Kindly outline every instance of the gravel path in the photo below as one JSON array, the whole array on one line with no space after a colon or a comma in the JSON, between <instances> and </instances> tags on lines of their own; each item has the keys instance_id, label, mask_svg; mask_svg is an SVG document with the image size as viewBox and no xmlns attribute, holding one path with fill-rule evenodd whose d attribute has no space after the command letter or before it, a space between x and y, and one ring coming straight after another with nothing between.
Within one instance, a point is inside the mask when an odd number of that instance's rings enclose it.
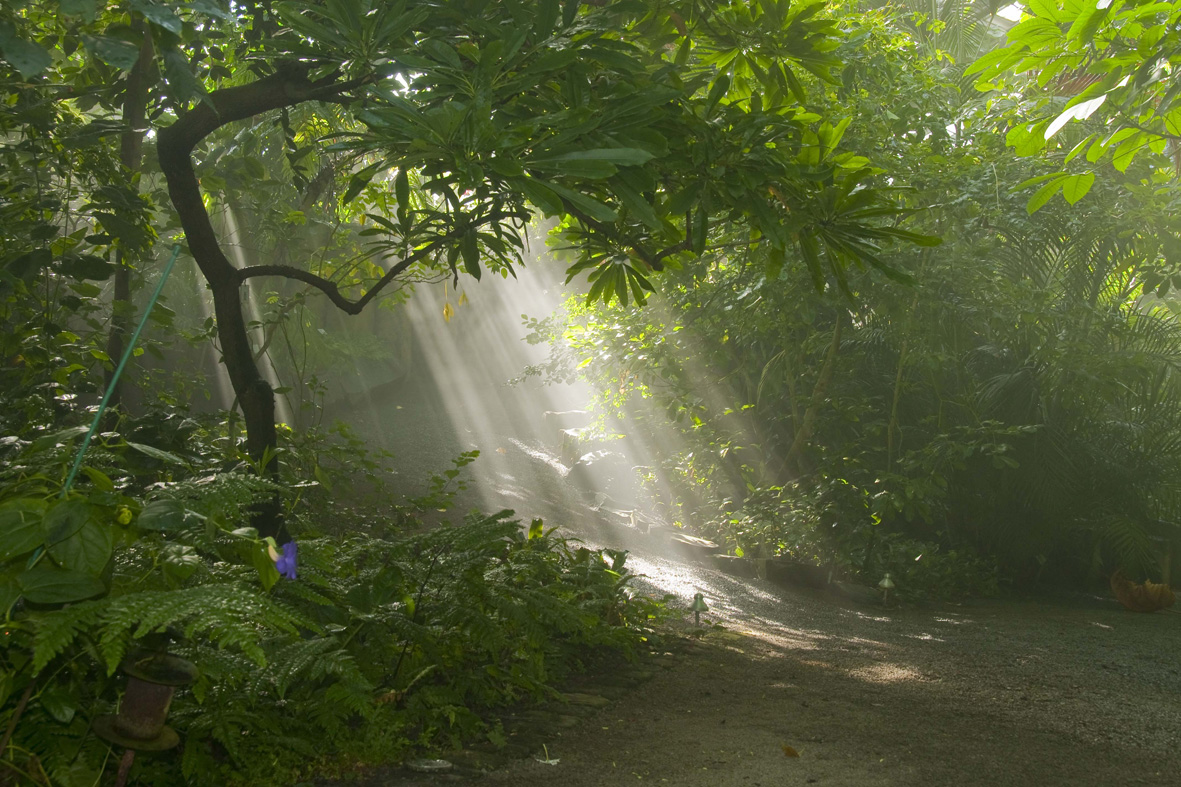
<instances>
[{"instance_id":1,"label":"gravel path","mask_svg":"<svg viewBox=\"0 0 1181 787\"><path fill-rule=\"evenodd\" d=\"M934 610L852 610L806 594L772 592L778 620L738 633L708 636L631 696L586 721L583 729L556 735L546 750L561 762L551 767L529 759L483 780L488 785L546 785L560 781L567 787L626 784L639 780L679 785L1180 785L1181 681L1175 656L1181 637L1175 617L1134 615L1104 604L1004 602ZM800 756L787 757L782 746L791 746Z\"/></svg>"},{"instance_id":2,"label":"gravel path","mask_svg":"<svg viewBox=\"0 0 1181 787\"><path fill-rule=\"evenodd\" d=\"M671 540L659 523L643 534L609 505L590 511L586 493L565 484L545 446L506 439L476 464L478 481L460 504L515 508L524 519L538 515L593 544L630 549L630 567L644 574L640 587L655 594L673 593L684 603L700 590L711 607L705 619L722 627L653 658L662 668L649 680L577 722L531 738L532 755L486 776L429 777L385 772L374 785L463 784L584 787L651 782L689 787L799 785L1181 785L1181 617L1174 613L1129 614L1108 597L1081 596L897 608L841 602L827 594L732 577L701 563L698 553Z\"/></svg>"},{"instance_id":3,"label":"gravel path","mask_svg":"<svg viewBox=\"0 0 1181 787\"><path fill-rule=\"evenodd\" d=\"M722 626L703 637L676 640L654 655L655 675L623 692L602 690L613 702L545 728L518 749L529 756L487 775L420 776L389 769L373 775L371 785L462 784L585 787L651 782L688 787L805 785L1142 785L1181 786L1181 616L1173 612L1142 615L1125 612L1109 597L1085 595L897 608L841 602L830 595L731 577L701 563L696 552L673 541L659 521L642 533L628 511L638 506L639 522L653 520L639 500L613 483L589 490L567 482L540 414L521 401L494 420L471 400L458 409L440 392L423 387L398 393L395 405L377 405L357 428L401 457L400 475L414 486L460 451L479 447L483 456L472 467L477 482L461 497L458 508L514 508L525 521L536 515L591 544L630 549L629 567L645 576L639 586L656 594L672 593L684 604L701 591L712 609L705 618Z\"/></svg>"}]
</instances>

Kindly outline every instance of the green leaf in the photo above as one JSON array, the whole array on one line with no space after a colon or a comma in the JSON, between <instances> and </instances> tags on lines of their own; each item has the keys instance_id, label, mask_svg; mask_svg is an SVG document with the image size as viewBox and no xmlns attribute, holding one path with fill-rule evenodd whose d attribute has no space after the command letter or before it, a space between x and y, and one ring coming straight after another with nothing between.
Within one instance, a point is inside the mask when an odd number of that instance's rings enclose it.
<instances>
[{"instance_id":1,"label":"green leaf","mask_svg":"<svg viewBox=\"0 0 1181 787\"><path fill-rule=\"evenodd\" d=\"M183 103L189 101L195 97L204 97L208 94L204 85L193 73L188 61L180 52L171 51L164 54L165 70L165 78L176 99Z\"/></svg>"},{"instance_id":2,"label":"green leaf","mask_svg":"<svg viewBox=\"0 0 1181 787\"><path fill-rule=\"evenodd\" d=\"M92 22L96 18L97 6L97 0L60 0L59 6L63 14L70 16L81 16L86 22Z\"/></svg>"},{"instance_id":3,"label":"green leaf","mask_svg":"<svg viewBox=\"0 0 1181 787\"><path fill-rule=\"evenodd\" d=\"M709 118L717 104L726 93L730 86L730 76L723 74L716 79L711 87L706 103L705 116Z\"/></svg>"},{"instance_id":4,"label":"green leaf","mask_svg":"<svg viewBox=\"0 0 1181 787\"><path fill-rule=\"evenodd\" d=\"M26 279L37 273L52 262L52 253L46 249L37 249L22 254L12 259L4 265L4 269L17 278Z\"/></svg>"},{"instance_id":5,"label":"green leaf","mask_svg":"<svg viewBox=\"0 0 1181 787\"><path fill-rule=\"evenodd\" d=\"M655 231L661 231L663 224L653 208L641 194L620 179L615 179L610 186L622 204L646 226Z\"/></svg>"},{"instance_id":6,"label":"green leaf","mask_svg":"<svg viewBox=\"0 0 1181 787\"><path fill-rule=\"evenodd\" d=\"M86 476L97 489L109 492L115 490L115 485L108 475L95 468L87 466L81 468L81 472Z\"/></svg>"},{"instance_id":7,"label":"green leaf","mask_svg":"<svg viewBox=\"0 0 1181 787\"><path fill-rule=\"evenodd\" d=\"M330 28L315 21L303 12L308 7L303 3L288 2L276 4L274 10L284 23L305 37L326 45L341 47L347 46L347 41Z\"/></svg>"},{"instance_id":8,"label":"green leaf","mask_svg":"<svg viewBox=\"0 0 1181 787\"><path fill-rule=\"evenodd\" d=\"M52 58L48 50L35 43L18 38L14 36L9 36L0 41L0 52L6 61L10 64L26 79L30 78L39 74L50 66L52 62Z\"/></svg>"},{"instance_id":9,"label":"green leaf","mask_svg":"<svg viewBox=\"0 0 1181 787\"><path fill-rule=\"evenodd\" d=\"M564 207L559 197L543 182L534 178L523 178L515 181L514 185L520 189L528 201L539 208L547 216L557 215L564 211Z\"/></svg>"},{"instance_id":10,"label":"green leaf","mask_svg":"<svg viewBox=\"0 0 1181 787\"><path fill-rule=\"evenodd\" d=\"M172 453L151 446L130 441L126 441L126 445L131 448L150 457L170 464L185 465L184 460Z\"/></svg>"},{"instance_id":11,"label":"green leaf","mask_svg":"<svg viewBox=\"0 0 1181 787\"><path fill-rule=\"evenodd\" d=\"M66 569L96 576L100 574L106 566L112 554L114 542L113 527L90 519L72 536L49 547L49 554L61 566Z\"/></svg>"},{"instance_id":12,"label":"green leaf","mask_svg":"<svg viewBox=\"0 0 1181 787\"><path fill-rule=\"evenodd\" d=\"M405 226L409 220L410 196L410 189L408 177L405 167L400 167L394 182L395 196L397 203L397 209L400 222Z\"/></svg>"},{"instance_id":13,"label":"green leaf","mask_svg":"<svg viewBox=\"0 0 1181 787\"><path fill-rule=\"evenodd\" d=\"M1105 5L1102 9L1095 0L1088 0L1083 10L1076 18L1067 32L1066 40L1078 40L1084 43L1089 42L1108 13L1109 7Z\"/></svg>"},{"instance_id":14,"label":"green leaf","mask_svg":"<svg viewBox=\"0 0 1181 787\"><path fill-rule=\"evenodd\" d=\"M1142 132L1130 137L1121 143L1114 151L1112 161L1113 166L1120 172L1125 172L1141 149L1146 147L1148 136Z\"/></svg>"},{"instance_id":15,"label":"green leaf","mask_svg":"<svg viewBox=\"0 0 1181 787\"><path fill-rule=\"evenodd\" d=\"M104 36L93 36L83 35L83 41L85 46L96 58L107 64L124 71L129 70L135 66L139 56L139 46L135 44L116 38Z\"/></svg>"},{"instance_id":16,"label":"green leaf","mask_svg":"<svg viewBox=\"0 0 1181 787\"><path fill-rule=\"evenodd\" d=\"M889 236L923 247L934 247L942 245L944 239L940 236L922 234L896 228L887 228Z\"/></svg>"},{"instance_id":17,"label":"green leaf","mask_svg":"<svg viewBox=\"0 0 1181 787\"><path fill-rule=\"evenodd\" d=\"M428 39L420 44L421 48L437 60L454 69L461 69L463 64L459 55L453 47L439 39Z\"/></svg>"},{"instance_id":18,"label":"green leaf","mask_svg":"<svg viewBox=\"0 0 1181 787\"><path fill-rule=\"evenodd\" d=\"M21 593L20 588L14 577L0 577L0 616L6 616L15 603L19 600Z\"/></svg>"},{"instance_id":19,"label":"green leaf","mask_svg":"<svg viewBox=\"0 0 1181 787\"><path fill-rule=\"evenodd\" d=\"M766 276L768 280L775 280L779 278L786 261L785 249L772 247L767 251Z\"/></svg>"},{"instance_id":20,"label":"green leaf","mask_svg":"<svg viewBox=\"0 0 1181 787\"><path fill-rule=\"evenodd\" d=\"M106 587L102 581L85 573L40 565L19 575L17 580L25 599L33 603L44 604L57 604L77 602L100 594L106 591Z\"/></svg>"},{"instance_id":21,"label":"green leaf","mask_svg":"<svg viewBox=\"0 0 1181 787\"><path fill-rule=\"evenodd\" d=\"M1073 175L1066 179L1062 186L1063 196L1070 205L1073 205L1083 198L1090 190L1095 179L1095 173L1089 172L1077 175Z\"/></svg>"},{"instance_id":22,"label":"green leaf","mask_svg":"<svg viewBox=\"0 0 1181 787\"><path fill-rule=\"evenodd\" d=\"M528 532L528 541L542 537L544 532L544 524L542 519L538 518L532 520Z\"/></svg>"},{"instance_id":23,"label":"green leaf","mask_svg":"<svg viewBox=\"0 0 1181 787\"><path fill-rule=\"evenodd\" d=\"M186 510L180 501L168 499L153 500L145 505L135 523L141 529L157 531L167 531L174 530L184 527L186 522Z\"/></svg>"},{"instance_id":24,"label":"green leaf","mask_svg":"<svg viewBox=\"0 0 1181 787\"><path fill-rule=\"evenodd\" d=\"M0 503L0 563L31 551L44 542L44 531L42 524L46 505L44 500L33 498L19 498Z\"/></svg>"},{"instance_id":25,"label":"green leaf","mask_svg":"<svg viewBox=\"0 0 1181 787\"><path fill-rule=\"evenodd\" d=\"M115 266L98 256L89 254L68 254L63 257L60 270L63 275L76 279L104 281L110 278L115 273Z\"/></svg>"},{"instance_id":26,"label":"green leaf","mask_svg":"<svg viewBox=\"0 0 1181 787\"><path fill-rule=\"evenodd\" d=\"M620 147L622 148L604 148L571 152L564 154L533 159L537 162L594 161L601 161L620 166L640 166L647 163L654 157L652 153L641 148Z\"/></svg>"},{"instance_id":27,"label":"green leaf","mask_svg":"<svg viewBox=\"0 0 1181 787\"><path fill-rule=\"evenodd\" d=\"M72 498L59 501L50 508L43 519L43 528L46 543L52 545L69 538L79 531L85 524L93 518L93 510L86 500L78 498Z\"/></svg>"},{"instance_id":28,"label":"green leaf","mask_svg":"<svg viewBox=\"0 0 1181 787\"><path fill-rule=\"evenodd\" d=\"M563 26L567 27L572 24L577 15L578 9L581 4L581 0L564 0L562 12L562 18Z\"/></svg>"},{"instance_id":29,"label":"green leaf","mask_svg":"<svg viewBox=\"0 0 1181 787\"><path fill-rule=\"evenodd\" d=\"M224 9L218 6L214 0L188 0L188 6L189 10L227 21L233 19L232 15Z\"/></svg>"},{"instance_id":30,"label":"green leaf","mask_svg":"<svg viewBox=\"0 0 1181 787\"><path fill-rule=\"evenodd\" d=\"M260 542L253 547L252 554L252 562L258 574L264 589L269 591L280 579L280 575L274 563L269 554L266 543Z\"/></svg>"},{"instance_id":31,"label":"green leaf","mask_svg":"<svg viewBox=\"0 0 1181 787\"><path fill-rule=\"evenodd\" d=\"M39 437L32 443L30 450L34 452L44 450L51 447L60 447L65 445L70 442L75 438L88 432L89 427L85 426L76 426L67 428L50 434Z\"/></svg>"},{"instance_id":32,"label":"green leaf","mask_svg":"<svg viewBox=\"0 0 1181 787\"><path fill-rule=\"evenodd\" d=\"M73 693L63 685L55 683L44 689L39 696L40 704L50 715L54 720L62 724L67 724L73 719L76 712L76 708L73 698Z\"/></svg>"},{"instance_id":33,"label":"green leaf","mask_svg":"<svg viewBox=\"0 0 1181 787\"><path fill-rule=\"evenodd\" d=\"M819 256L819 242L814 234L810 232L800 232L798 238L798 244L817 291L824 291L825 279Z\"/></svg>"},{"instance_id":34,"label":"green leaf","mask_svg":"<svg viewBox=\"0 0 1181 787\"><path fill-rule=\"evenodd\" d=\"M380 170L385 166L384 162L378 162L356 173L351 177L349 186L342 199L342 204L348 204L357 196Z\"/></svg>"},{"instance_id":35,"label":"green leaf","mask_svg":"<svg viewBox=\"0 0 1181 787\"><path fill-rule=\"evenodd\" d=\"M1061 173L1043 185L1029 200L1026 207L1027 213L1031 215L1045 205L1062 187L1067 177L1064 173Z\"/></svg>"},{"instance_id":36,"label":"green leaf","mask_svg":"<svg viewBox=\"0 0 1181 787\"><path fill-rule=\"evenodd\" d=\"M602 202L581 193L555 183L538 181L568 201L576 208L586 213L591 217L600 221L613 222L618 218L616 212Z\"/></svg>"},{"instance_id":37,"label":"green leaf","mask_svg":"<svg viewBox=\"0 0 1181 787\"><path fill-rule=\"evenodd\" d=\"M539 36L548 38L563 10L559 0L540 0L535 11L533 30Z\"/></svg>"},{"instance_id":38,"label":"green leaf","mask_svg":"<svg viewBox=\"0 0 1181 787\"><path fill-rule=\"evenodd\" d=\"M536 160L528 162L533 168L575 178L581 178L594 180L607 178L618 172L618 168L609 162L594 160L569 160L565 161L549 160Z\"/></svg>"},{"instance_id":39,"label":"green leaf","mask_svg":"<svg viewBox=\"0 0 1181 787\"><path fill-rule=\"evenodd\" d=\"M183 24L181 20L171 9L141 0L133 0L132 5L133 9L137 11L154 24L167 30L172 33L179 35L183 29Z\"/></svg>"},{"instance_id":40,"label":"green leaf","mask_svg":"<svg viewBox=\"0 0 1181 787\"><path fill-rule=\"evenodd\" d=\"M201 565L202 561L200 556L192 546L177 544L167 544L161 552L161 563L166 574L178 581L182 582L190 577Z\"/></svg>"},{"instance_id":41,"label":"green leaf","mask_svg":"<svg viewBox=\"0 0 1181 787\"><path fill-rule=\"evenodd\" d=\"M475 230L472 229L465 233L461 240L461 252L465 270L477 280L481 278L480 256L478 244L478 238Z\"/></svg>"},{"instance_id":42,"label":"green leaf","mask_svg":"<svg viewBox=\"0 0 1181 787\"><path fill-rule=\"evenodd\" d=\"M703 253L706 245L708 226L708 214L705 209L699 208L694 215L694 219L691 232L691 245L693 253L699 255Z\"/></svg>"}]
</instances>

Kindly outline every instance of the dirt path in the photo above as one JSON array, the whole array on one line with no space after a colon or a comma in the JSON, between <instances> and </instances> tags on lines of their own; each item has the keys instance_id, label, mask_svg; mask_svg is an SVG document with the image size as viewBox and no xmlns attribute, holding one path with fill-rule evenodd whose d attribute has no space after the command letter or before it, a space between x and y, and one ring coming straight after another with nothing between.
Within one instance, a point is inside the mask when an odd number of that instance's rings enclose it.
<instances>
[{"instance_id":1,"label":"dirt path","mask_svg":"<svg viewBox=\"0 0 1181 787\"><path fill-rule=\"evenodd\" d=\"M638 686L621 690L609 674L593 676L577 690L612 698L604 708L588 708L578 703L538 714L519 751L527 756L486 775L416 776L393 770L372 784L596 787L646 782L687 787L801 785L1181 785L1181 667L1181 617L1127 613L1105 600L1085 599L1047 603L1012 601L922 609L850 608L821 595L763 587L785 622L711 632L703 637L677 640L645 661L654 674ZM454 758L470 767L481 759L468 753ZM786 756L785 744L800 755Z\"/></svg>"},{"instance_id":2,"label":"dirt path","mask_svg":"<svg viewBox=\"0 0 1181 787\"><path fill-rule=\"evenodd\" d=\"M530 733L511 742L522 758L481 777L463 769L445 776L423 776L399 770L382 771L369 782L389 787L434 784L593 787L651 782L688 787L766 787L797 784L930 787L949 785L1181 785L1181 615L1127 613L1105 596L888 609L843 603L824 593L780 588L762 581L735 579L699 562L658 523L643 533L625 516L564 483L546 446L505 436L479 462L479 506L515 508L524 520L538 515L593 544L630 549L630 567L646 576L640 586L655 594L672 593L685 605L695 592L703 592L722 631L664 646L650 678L624 689L608 675L593 676L584 691L612 699L605 707L582 706L540 712ZM454 444L423 434L416 446L469 447L457 431ZM410 430L430 421L409 407L398 415ZM470 768L482 756L470 753L453 757ZM442 466L443 460L416 458L413 467ZM785 744L800 756L786 756Z\"/></svg>"},{"instance_id":3,"label":"dirt path","mask_svg":"<svg viewBox=\"0 0 1181 787\"><path fill-rule=\"evenodd\" d=\"M1068 606L1010 602L954 609L879 612L845 609L824 600L787 594L783 607L799 621L780 630L707 636L625 700L597 712L578 729L556 733L546 749L556 766L527 760L482 780L486 785L621 785L641 781L679 785L1163 785L1181 785L1181 676L1176 655L1181 638L1176 619L1133 615L1104 605ZM794 747L800 757L785 756L783 745ZM829 622L817 627L817 614Z\"/></svg>"}]
</instances>

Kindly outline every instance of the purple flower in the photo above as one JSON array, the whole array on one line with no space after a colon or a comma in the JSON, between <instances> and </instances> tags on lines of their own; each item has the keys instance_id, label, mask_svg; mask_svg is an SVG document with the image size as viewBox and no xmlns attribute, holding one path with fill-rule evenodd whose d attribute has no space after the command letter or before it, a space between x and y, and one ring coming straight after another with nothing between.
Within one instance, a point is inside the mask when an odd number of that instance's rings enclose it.
<instances>
[{"instance_id":1,"label":"purple flower","mask_svg":"<svg viewBox=\"0 0 1181 787\"><path fill-rule=\"evenodd\" d=\"M275 558L275 564L278 571L282 576L293 581L297 578L297 547L296 542L292 541L282 545L282 554Z\"/></svg>"}]
</instances>

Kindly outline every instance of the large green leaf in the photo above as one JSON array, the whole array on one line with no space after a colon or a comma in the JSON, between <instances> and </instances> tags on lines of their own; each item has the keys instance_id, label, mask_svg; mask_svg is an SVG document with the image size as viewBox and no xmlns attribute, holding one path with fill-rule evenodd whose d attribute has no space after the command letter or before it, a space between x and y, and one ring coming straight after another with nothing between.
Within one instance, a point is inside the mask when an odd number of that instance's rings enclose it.
<instances>
[{"instance_id":1,"label":"large green leaf","mask_svg":"<svg viewBox=\"0 0 1181 787\"><path fill-rule=\"evenodd\" d=\"M37 273L52 262L52 253L47 249L37 249L19 255L5 263L4 270L17 278L26 279Z\"/></svg>"},{"instance_id":2,"label":"large green leaf","mask_svg":"<svg viewBox=\"0 0 1181 787\"><path fill-rule=\"evenodd\" d=\"M481 279L480 255L479 251L477 234L475 230L471 228L461 239L461 244L460 248L465 270L477 280Z\"/></svg>"},{"instance_id":3,"label":"large green leaf","mask_svg":"<svg viewBox=\"0 0 1181 787\"><path fill-rule=\"evenodd\" d=\"M41 73L51 65L52 59L49 51L37 44L18 37L9 26L0 24L0 52L6 61L14 67L24 78L28 79Z\"/></svg>"},{"instance_id":4,"label":"large green leaf","mask_svg":"<svg viewBox=\"0 0 1181 787\"><path fill-rule=\"evenodd\" d=\"M1026 207L1029 214L1033 214L1047 203L1058 191L1062 189L1064 183L1067 178L1066 174L1059 174L1040 187L1029 200Z\"/></svg>"},{"instance_id":5,"label":"large green leaf","mask_svg":"<svg viewBox=\"0 0 1181 787\"><path fill-rule=\"evenodd\" d=\"M106 591L106 585L97 578L85 573L40 565L19 575L17 579L23 595L30 602L41 604L57 604L77 602L100 594Z\"/></svg>"},{"instance_id":6,"label":"large green leaf","mask_svg":"<svg viewBox=\"0 0 1181 787\"><path fill-rule=\"evenodd\" d=\"M555 192L549 188L547 184L535 178L520 178L514 182L528 201L540 209L544 215L550 216L560 214L563 210L562 202Z\"/></svg>"},{"instance_id":7,"label":"large green leaf","mask_svg":"<svg viewBox=\"0 0 1181 787\"><path fill-rule=\"evenodd\" d=\"M60 269L61 273L71 278L104 281L110 278L115 273L115 266L98 256L91 254L68 254L63 257Z\"/></svg>"},{"instance_id":8,"label":"large green leaf","mask_svg":"<svg viewBox=\"0 0 1181 787\"><path fill-rule=\"evenodd\" d=\"M44 531L42 522L46 506L44 500L32 498L21 498L7 501L0 505L0 561L5 561L31 551L44 542Z\"/></svg>"},{"instance_id":9,"label":"large green leaf","mask_svg":"<svg viewBox=\"0 0 1181 787\"><path fill-rule=\"evenodd\" d=\"M92 36L84 35L83 40L86 48L99 60L121 70L128 70L135 66L139 56L139 47L135 44L117 38L106 36Z\"/></svg>"},{"instance_id":10,"label":"large green leaf","mask_svg":"<svg viewBox=\"0 0 1181 787\"><path fill-rule=\"evenodd\" d=\"M197 97L207 97L205 85L194 75L187 59L180 52L171 51L166 53L164 57L165 67L165 77L169 86L179 101L186 102Z\"/></svg>"},{"instance_id":11,"label":"large green leaf","mask_svg":"<svg viewBox=\"0 0 1181 787\"><path fill-rule=\"evenodd\" d=\"M180 18L170 9L165 6L143 0L133 0L132 5L133 9L140 13L152 23L165 29L174 34L180 34L183 28L183 24Z\"/></svg>"},{"instance_id":12,"label":"large green leaf","mask_svg":"<svg viewBox=\"0 0 1181 787\"><path fill-rule=\"evenodd\" d=\"M68 16L81 16L85 21L90 22L96 18L97 6L97 0L58 0L62 13Z\"/></svg>"},{"instance_id":13,"label":"large green leaf","mask_svg":"<svg viewBox=\"0 0 1181 787\"><path fill-rule=\"evenodd\" d=\"M79 530L68 538L52 545L49 549L50 556L65 569L98 576L106 566L112 555L114 542L114 533L111 525L88 519Z\"/></svg>"},{"instance_id":14,"label":"large green leaf","mask_svg":"<svg viewBox=\"0 0 1181 787\"><path fill-rule=\"evenodd\" d=\"M620 147L622 148L605 148L577 151L557 155L543 156L532 160L536 162L600 161L620 166L639 166L647 163L654 157L652 153L640 148Z\"/></svg>"},{"instance_id":15,"label":"large green leaf","mask_svg":"<svg viewBox=\"0 0 1181 787\"><path fill-rule=\"evenodd\" d=\"M20 587L15 578L11 576L0 576L0 616L7 615L8 612L21 596L21 592Z\"/></svg>"},{"instance_id":16,"label":"large green leaf","mask_svg":"<svg viewBox=\"0 0 1181 787\"><path fill-rule=\"evenodd\" d=\"M264 542L260 542L252 546L251 555L253 565L264 588L269 591L281 578L274 562L271 558L268 549L268 545Z\"/></svg>"},{"instance_id":17,"label":"large green leaf","mask_svg":"<svg viewBox=\"0 0 1181 787\"><path fill-rule=\"evenodd\" d=\"M168 499L153 500L145 505L136 521L136 525L144 530L165 531L175 530L185 526L186 518L186 509L180 501Z\"/></svg>"},{"instance_id":18,"label":"large green leaf","mask_svg":"<svg viewBox=\"0 0 1181 787\"><path fill-rule=\"evenodd\" d=\"M595 199L556 183L545 181L544 185L571 203L575 208L584 212L590 217L600 221L611 222L617 220L617 215L615 211L603 203Z\"/></svg>"},{"instance_id":19,"label":"large green leaf","mask_svg":"<svg viewBox=\"0 0 1181 787\"><path fill-rule=\"evenodd\" d=\"M1062 185L1063 196L1069 204L1073 205L1083 198L1090 190L1094 182L1096 175L1092 172L1069 176Z\"/></svg>"},{"instance_id":20,"label":"large green leaf","mask_svg":"<svg viewBox=\"0 0 1181 787\"><path fill-rule=\"evenodd\" d=\"M152 446L131 441L127 441L127 446L138 452L163 462L171 464L184 465L184 460L174 454Z\"/></svg>"},{"instance_id":21,"label":"large green leaf","mask_svg":"<svg viewBox=\"0 0 1181 787\"><path fill-rule=\"evenodd\" d=\"M351 177L349 185L342 199L343 203L348 204L359 194L378 172L385 167L384 162L379 162L357 172Z\"/></svg>"},{"instance_id":22,"label":"large green leaf","mask_svg":"<svg viewBox=\"0 0 1181 787\"><path fill-rule=\"evenodd\" d=\"M72 498L59 501L50 508L46 514L43 521L44 536L46 543L52 545L65 540L77 533L87 522L93 518L93 510L86 500L78 498Z\"/></svg>"}]
</instances>

